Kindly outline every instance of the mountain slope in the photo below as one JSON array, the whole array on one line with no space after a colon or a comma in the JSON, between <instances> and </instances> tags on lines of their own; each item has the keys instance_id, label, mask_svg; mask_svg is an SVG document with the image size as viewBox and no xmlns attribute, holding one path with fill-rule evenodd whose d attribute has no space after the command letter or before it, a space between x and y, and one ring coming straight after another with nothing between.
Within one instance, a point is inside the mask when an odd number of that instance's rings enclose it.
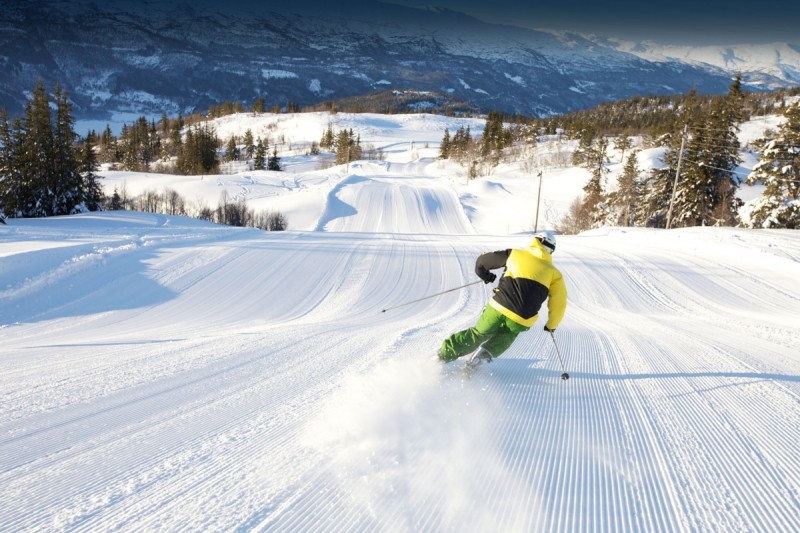
<instances>
[{"instance_id":1,"label":"mountain slope","mask_svg":"<svg viewBox=\"0 0 800 533\"><path fill-rule=\"evenodd\" d=\"M727 68L673 56L653 58L575 34L559 34L488 24L452 11L415 9L369 1L333 6L309 0L280 7L267 7L241 0L226 4L224 10L214 3L60 2L1 0L0 5L0 63L7 75L0 80L2 102L12 113L18 112L38 79L60 83L74 101L77 118L120 122L144 115L157 117L206 109L228 99L249 105L258 97L264 97L269 106L291 102L307 105L327 100L391 89L431 90L487 109L538 116L571 111L634 95L684 93L694 86L699 92L725 93L733 72L743 72L746 84L752 69L746 60ZM800 68L795 58L789 58L785 76L756 67L758 88L796 83L790 74Z\"/></svg>"}]
</instances>

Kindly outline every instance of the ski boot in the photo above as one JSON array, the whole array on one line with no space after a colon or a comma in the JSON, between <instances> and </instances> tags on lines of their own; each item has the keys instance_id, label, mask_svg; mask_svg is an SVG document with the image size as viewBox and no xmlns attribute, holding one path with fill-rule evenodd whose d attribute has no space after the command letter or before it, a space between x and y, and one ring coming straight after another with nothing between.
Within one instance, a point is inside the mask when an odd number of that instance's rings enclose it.
<instances>
[{"instance_id":1,"label":"ski boot","mask_svg":"<svg viewBox=\"0 0 800 533\"><path fill-rule=\"evenodd\" d=\"M480 365L485 362L492 363L493 357L489 351L481 347L467 358L464 365L464 369L467 374L470 375L475 372Z\"/></svg>"}]
</instances>

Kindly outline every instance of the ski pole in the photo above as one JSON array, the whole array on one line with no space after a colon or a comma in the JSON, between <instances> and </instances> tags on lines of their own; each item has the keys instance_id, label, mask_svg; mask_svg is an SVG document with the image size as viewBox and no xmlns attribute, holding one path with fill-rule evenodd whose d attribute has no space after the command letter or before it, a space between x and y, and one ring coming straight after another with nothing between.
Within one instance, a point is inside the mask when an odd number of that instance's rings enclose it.
<instances>
[{"instance_id":1,"label":"ski pole","mask_svg":"<svg viewBox=\"0 0 800 533\"><path fill-rule=\"evenodd\" d=\"M410 301L391 307L382 310L381 312L384 313L387 311L395 309L421 301L435 297L450 292L465 288L469 286L474 285L480 283L485 283L482 279L477 281L453 288L434 294L429 295L421 298Z\"/></svg>"},{"instance_id":2,"label":"ski pole","mask_svg":"<svg viewBox=\"0 0 800 533\"><path fill-rule=\"evenodd\" d=\"M562 380L569 380L569 374L565 370L564 364L557 344L553 332L549 331L552 340L556 350L557 355L561 365L563 373L562 376Z\"/></svg>"}]
</instances>

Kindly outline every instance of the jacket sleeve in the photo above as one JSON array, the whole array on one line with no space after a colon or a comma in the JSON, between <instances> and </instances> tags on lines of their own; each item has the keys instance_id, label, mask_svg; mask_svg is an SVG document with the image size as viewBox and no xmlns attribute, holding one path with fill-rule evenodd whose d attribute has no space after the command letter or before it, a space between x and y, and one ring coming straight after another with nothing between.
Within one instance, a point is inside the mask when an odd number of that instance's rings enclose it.
<instances>
[{"instance_id":1,"label":"jacket sleeve","mask_svg":"<svg viewBox=\"0 0 800 533\"><path fill-rule=\"evenodd\" d=\"M565 283L561 273L556 270L556 272L552 280L549 288L548 307L548 319L546 325L549 329L554 330L558 327L565 314L567 299L567 291Z\"/></svg>"},{"instance_id":2,"label":"jacket sleeve","mask_svg":"<svg viewBox=\"0 0 800 533\"><path fill-rule=\"evenodd\" d=\"M509 249L505 250L486 253L479 256L476 261L475 271L479 278L483 279L490 270L496 269L504 267L511 251L512 250Z\"/></svg>"}]
</instances>

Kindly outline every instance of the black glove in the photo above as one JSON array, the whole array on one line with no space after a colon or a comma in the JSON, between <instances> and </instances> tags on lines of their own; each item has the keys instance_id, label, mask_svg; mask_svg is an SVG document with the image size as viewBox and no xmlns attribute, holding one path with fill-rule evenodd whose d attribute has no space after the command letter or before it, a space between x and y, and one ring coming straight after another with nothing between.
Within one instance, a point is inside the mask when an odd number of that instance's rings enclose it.
<instances>
[{"instance_id":1,"label":"black glove","mask_svg":"<svg viewBox=\"0 0 800 533\"><path fill-rule=\"evenodd\" d=\"M544 327L544 331L552 333L555 331L555 328L551 329L546 325Z\"/></svg>"},{"instance_id":2,"label":"black glove","mask_svg":"<svg viewBox=\"0 0 800 533\"><path fill-rule=\"evenodd\" d=\"M487 284L488 284L496 280L496 276L494 273L490 272L485 272L487 273L483 275L481 279Z\"/></svg>"}]
</instances>

